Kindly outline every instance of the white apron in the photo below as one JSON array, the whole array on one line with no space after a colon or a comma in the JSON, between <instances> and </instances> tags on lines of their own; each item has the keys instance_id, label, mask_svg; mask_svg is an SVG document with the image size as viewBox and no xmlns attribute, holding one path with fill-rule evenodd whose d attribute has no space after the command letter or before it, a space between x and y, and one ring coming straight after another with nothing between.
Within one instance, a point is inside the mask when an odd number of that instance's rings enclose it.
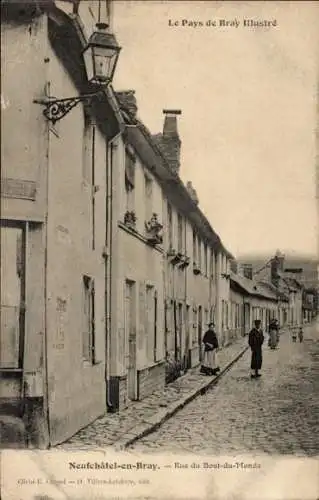
<instances>
[{"instance_id":1,"label":"white apron","mask_svg":"<svg viewBox=\"0 0 319 500\"><path fill-rule=\"evenodd\" d=\"M210 351L204 351L203 366L210 369L214 370L218 367L217 360L217 353L215 348L214 350Z\"/></svg>"}]
</instances>

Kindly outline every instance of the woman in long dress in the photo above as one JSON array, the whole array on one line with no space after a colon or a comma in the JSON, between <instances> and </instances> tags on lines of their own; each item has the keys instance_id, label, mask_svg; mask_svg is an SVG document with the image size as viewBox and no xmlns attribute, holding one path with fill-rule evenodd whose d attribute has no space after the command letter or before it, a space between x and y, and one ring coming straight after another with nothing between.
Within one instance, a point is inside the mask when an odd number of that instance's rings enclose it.
<instances>
[{"instance_id":1,"label":"woman in long dress","mask_svg":"<svg viewBox=\"0 0 319 500\"><path fill-rule=\"evenodd\" d=\"M275 320L273 320L270 322L269 329L269 346L271 349L275 349L277 347L278 341L278 329Z\"/></svg>"},{"instance_id":2,"label":"woman in long dress","mask_svg":"<svg viewBox=\"0 0 319 500\"><path fill-rule=\"evenodd\" d=\"M208 325L208 329L205 333L203 338L204 348L204 358L203 363L201 367L201 373L208 375L215 375L220 369L217 362L217 350L219 346L217 336L214 330L214 325L215 324L211 323Z\"/></svg>"}]
</instances>

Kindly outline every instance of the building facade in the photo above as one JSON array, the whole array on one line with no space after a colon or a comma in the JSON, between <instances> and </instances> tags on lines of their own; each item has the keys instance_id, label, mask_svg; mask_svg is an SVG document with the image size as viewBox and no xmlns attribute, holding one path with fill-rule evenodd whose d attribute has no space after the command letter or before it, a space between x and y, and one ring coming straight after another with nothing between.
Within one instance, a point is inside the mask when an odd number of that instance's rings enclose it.
<instances>
[{"instance_id":1,"label":"building facade","mask_svg":"<svg viewBox=\"0 0 319 500\"><path fill-rule=\"evenodd\" d=\"M275 289L269 287L262 282L248 278L239 274L231 272L230 285L231 290L230 295L232 313L231 326L232 338L237 338L241 335L247 335L254 325L254 321L258 319L261 321L261 326L264 331L268 331L270 321L274 318L279 319L279 300L278 295Z\"/></svg>"},{"instance_id":2,"label":"building facade","mask_svg":"<svg viewBox=\"0 0 319 500\"><path fill-rule=\"evenodd\" d=\"M24 445L44 447L63 441L105 411L107 398L106 369L106 318L105 314L107 226L106 202L108 189L107 181L108 143L119 131L115 101L110 88L91 100L89 107L80 103L60 120L53 120L54 114L45 116L42 112L51 97L67 98L91 91L84 68L82 53L96 23L110 24L107 2L8 2L2 3L2 96L4 103L2 114L1 270L1 418L7 427L5 436L14 442L16 429L23 429L20 437Z\"/></svg>"},{"instance_id":3,"label":"building facade","mask_svg":"<svg viewBox=\"0 0 319 500\"><path fill-rule=\"evenodd\" d=\"M161 388L189 368L199 364L202 356L202 337L210 320L216 322L221 341L227 332L226 317L229 295L228 261L231 257L199 208L196 192L190 183L185 186L179 176L181 143L177 128L178 110L165 110L163 133L152 135L137 115L137 104L133 90L116 93L125 129L124 134L117 137L112 143L112 161L115 173L112 186L112 238L111 254L115 256L111 268L112 282L111 291L110 386L111 404L116 408L125 407L131 400L140 399ZM223 293L218 299L218 287Z\"/></svg>"}]
</instances>

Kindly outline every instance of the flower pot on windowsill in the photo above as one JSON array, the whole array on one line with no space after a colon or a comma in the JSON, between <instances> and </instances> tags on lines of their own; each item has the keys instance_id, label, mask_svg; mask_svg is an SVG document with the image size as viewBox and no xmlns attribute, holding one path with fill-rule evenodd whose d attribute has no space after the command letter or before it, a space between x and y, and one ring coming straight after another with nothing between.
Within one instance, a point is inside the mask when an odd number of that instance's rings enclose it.
<instances>
[{"instance_id":1,"label":"flower pot on windowsill","mask_svg":"<svg viewBox=\"0 0 319 500\"><path fill-rule=\"evenodd\" d=\"M221 276L227 280L231 279L230 278L230 274L224 273L222 273Z\"/></svg>"},{"instance_id":2,"label":"flower pot on windowsill","mask_svg":"<svg viewBox=\"0 0 319 500\"><path fill-rule=\"evenodd\" d=\"M156 213L153 213L152 217L149 221L145 222L146 238L148 242L149 243L153 245L160 244L163 242L163 237L161 233L163 227L158 220L158 217Z\"/></svg>"},{"instance_id":3,"label":"flower pot on windowsill","mask_svg":"<svg viewBox=\"0 0 319 500\"><path fill-rule=\"evenodd\" d=\"M174 266L175 265L181 262L182 256L183 255L179 253L175 253L171 260L171 262Z\"/></svg>"},{"instance_id":4,"label":"flower pot on windowsill","mask_svg":"<svg viewBox=\"0 0 319 500\"><path fill-rule=\"evenodd\" d=\"M167 253L167 257L171 258L176 256L176 252L175 249L171 248L170 248Z\"/></svg>"},{"instance_id":5,"label":"flower pot on windowsill","mask_svg":"<svg viewBox=\"0 0 319 500\"><path fill-rule=\"evenodd\" d=\"M124 216L124 222L125 226L132 230L136 231L136 221L137 219L134 211L127 211Z\"/></svg>"},{"instance_id":6,"label":"flower pot on windowsill","mask_svg":"<svg viewBox=\"0 0 319 500\"><path fill-rule=\"evenodd\" d=\"M183 269L189 266L190 260L190 258L185 255L183 255L182 259L179 265L180 268Z\"/></svg>"},{"instance_id":7,"label":"flower pot on windowsill","mask_svg":"<svg viewBox=\"0 0 319 500\"><path fill-rule=\"evenodd\" d=\"M196 263L194 263L193 266L193 273L196 275L202 274L201 273L200 269Z\"/></svg>"}]
</instances>

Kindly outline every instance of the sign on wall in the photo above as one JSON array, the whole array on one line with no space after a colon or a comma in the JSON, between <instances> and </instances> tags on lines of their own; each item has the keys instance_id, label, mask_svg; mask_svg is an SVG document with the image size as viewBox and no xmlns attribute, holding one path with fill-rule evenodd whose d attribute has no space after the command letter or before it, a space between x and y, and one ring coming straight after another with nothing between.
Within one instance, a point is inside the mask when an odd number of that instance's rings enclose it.
<instances>
[{"instance_id":1,"label":"sign on wall","mask_svg":"<svg viewBox=\"0 0 319 500\"><path fill-rule=\"evenodd\" d=\"M36 198L36 182L32 181L18 179L8 178L2 178L1 181L1 196L8 198L26 199L34 201Z\"/></svg>"}]
</instances>

